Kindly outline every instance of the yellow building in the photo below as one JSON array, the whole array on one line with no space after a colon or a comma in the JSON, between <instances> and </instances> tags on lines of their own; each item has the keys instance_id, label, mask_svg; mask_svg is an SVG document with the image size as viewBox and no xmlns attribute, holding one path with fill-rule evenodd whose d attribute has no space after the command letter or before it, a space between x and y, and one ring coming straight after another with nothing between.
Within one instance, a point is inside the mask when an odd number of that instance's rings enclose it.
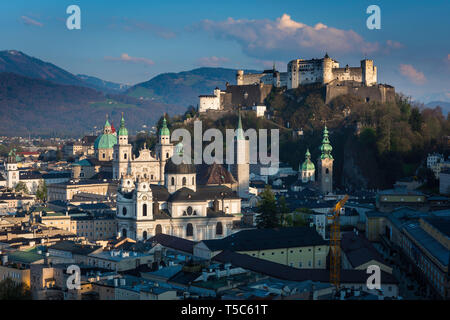
<instances>
[{"instance_id":1,"label":"yellow building","mask_svg":"<svg viewBox=\"0 0 450 320\"><path fill-rule=\"evenodd\" d=\"M242 230L223 239L209 240L204 240L194 246L194 256L200 257L206 259L210 259L224 250L228 250L277 263L297 268L313 269L325 269L329 246L327 241L323 240L321 236L314 229L307 227L294 227L290 228Z\"/></svg>"}]
</instances>

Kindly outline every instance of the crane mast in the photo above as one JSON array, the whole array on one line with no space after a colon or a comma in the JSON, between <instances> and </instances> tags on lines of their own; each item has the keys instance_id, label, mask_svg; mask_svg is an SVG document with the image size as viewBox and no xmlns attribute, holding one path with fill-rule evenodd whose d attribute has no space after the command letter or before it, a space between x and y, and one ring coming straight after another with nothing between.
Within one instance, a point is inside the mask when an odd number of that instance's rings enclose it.
<instances>
[{"instance_id":1,"label":"crane mast","mask_svg":"<svg viewBox=\"0 0 450 320\"><path fill-rule=\"evenodd\" d=\"M330 230L330 283L334 285L336 289L336 292L338 292L340 284L340 278L341 256L341 248L340 243L341 239L340 232L340 212L343 207L348 199L348 195L345 195L335 206L330 212L327 218L331 221Z\"/></svg>"}]
</instances>

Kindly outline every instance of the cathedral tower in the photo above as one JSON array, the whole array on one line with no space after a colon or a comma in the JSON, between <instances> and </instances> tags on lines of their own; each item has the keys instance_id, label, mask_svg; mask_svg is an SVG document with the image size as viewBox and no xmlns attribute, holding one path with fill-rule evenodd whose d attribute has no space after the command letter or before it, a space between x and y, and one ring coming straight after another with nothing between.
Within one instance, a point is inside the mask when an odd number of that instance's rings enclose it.
<instances>
[{"instance_id":1,"label":"cathedral tower","mask_svg":"<svg viewBox=\"0 0 450 320\"><path fill-rule=\"evenodd\" d=\"M114 149L113 172L113 179L120 179L127 171L129 161L131 161L132 153L132 146L128 142L128 132L125 126L125 123L123 114L122 112L122 116L118 133L118 144L114 145Z\"/></svg>"},{"instance_id":2,"label":"cathedral tower","mask_svg":"<svg viewBox=\"0 0 450 320\"><path fill-rule=\"evenodd\" d=\"M15 154L16 149L13 149L9 152L6 165L7 179L7 188L14 188L19 182L19 171L17 166L16 153Z\"/></svg>"},{"instance_id":3,"label":"cathedral tower","mask_svg":"<svg viewBox=\"0 0 450 320\"><path fill-rule=\"evenodd\" d=\"M155 148L156 154L156 159L160 161L160 176L163 183L164 181L164 167L167 160L173 156L174 147L170 140L170 131L167 126L167 121L164 115L162 126L159 132L159 141Z\"/></svg>"},{"instance_id":4,"label":"cathedral tower","mask_svg":"<svg viewBox=\"0 0 450 320\"><path fill-rule=\"evenodd\" d=\"M334 160L331 154L332 148L329 139L327 127L325 126L323 133L323 137L322 144L320 148L321 152L321 156L318 160L318 169L320 189L323 194L328 194L333 192L333 162Z\"/></svg>"}]
</instances>

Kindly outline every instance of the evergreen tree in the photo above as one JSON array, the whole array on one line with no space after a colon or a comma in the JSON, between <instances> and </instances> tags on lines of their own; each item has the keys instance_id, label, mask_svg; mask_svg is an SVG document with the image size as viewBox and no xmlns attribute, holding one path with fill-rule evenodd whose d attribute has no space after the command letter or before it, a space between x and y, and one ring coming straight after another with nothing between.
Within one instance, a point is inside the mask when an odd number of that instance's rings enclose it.
<instances>
[{"instance_id":1,"label":"evergreen tree","mask_svg":"<svg viewBox=\"0 0 450 320\"><path fill-rule=\"evenodd\" d=\"M45 201L47 197L47 187L45 181L40 182L40 183L36 192L36 198L42 201Z\"/></svg>"},{"instance_id":2,"label":"evergreen tree","mask_svg":"<svg viewBox=\"0 0 450 320\"><path fill-rule=\"evenodd\" d=\"M23 182L19 182L15 187L15 191L18 192L22 192L28 194L29 192L27 187L25 183Z\"/></svg>"},{"instance_id":3,"label":"evergreen tree","mask_svg":"<svg viewBox=\"0 0 450 320\"><path fill-rule=\"evenodd\" d=\"M261 199L258 204L257 212L261 214L257 218L257 224L258 228L274 228L279 226L279 219L278 215L279 211L277 205L274 193L272 191L270 186L266 186L265 190L260 194Z\"/></svg>"}]
</instances>

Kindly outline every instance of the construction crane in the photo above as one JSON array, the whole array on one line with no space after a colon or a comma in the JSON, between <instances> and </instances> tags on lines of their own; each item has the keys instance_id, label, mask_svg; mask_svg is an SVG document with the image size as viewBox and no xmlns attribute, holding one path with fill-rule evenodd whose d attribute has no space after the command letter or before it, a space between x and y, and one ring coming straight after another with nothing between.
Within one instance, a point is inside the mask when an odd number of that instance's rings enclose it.
<instances>
[{"instance_id":1,"label":"construction crane","mask_svg":"<svg viewBox=\"0 0 450 320\"><path fill-rule=\"evenodd\" d=\"M341 210L344 206L349 197L348 195L345 195L335 206L330 212L327 218L331 223L330 230L330 284L335 285L336 293L339 291L340 281L341 250L340 243L341 239L340 234L340 224L339 219Z\"/></svg>"}]
</instances>

